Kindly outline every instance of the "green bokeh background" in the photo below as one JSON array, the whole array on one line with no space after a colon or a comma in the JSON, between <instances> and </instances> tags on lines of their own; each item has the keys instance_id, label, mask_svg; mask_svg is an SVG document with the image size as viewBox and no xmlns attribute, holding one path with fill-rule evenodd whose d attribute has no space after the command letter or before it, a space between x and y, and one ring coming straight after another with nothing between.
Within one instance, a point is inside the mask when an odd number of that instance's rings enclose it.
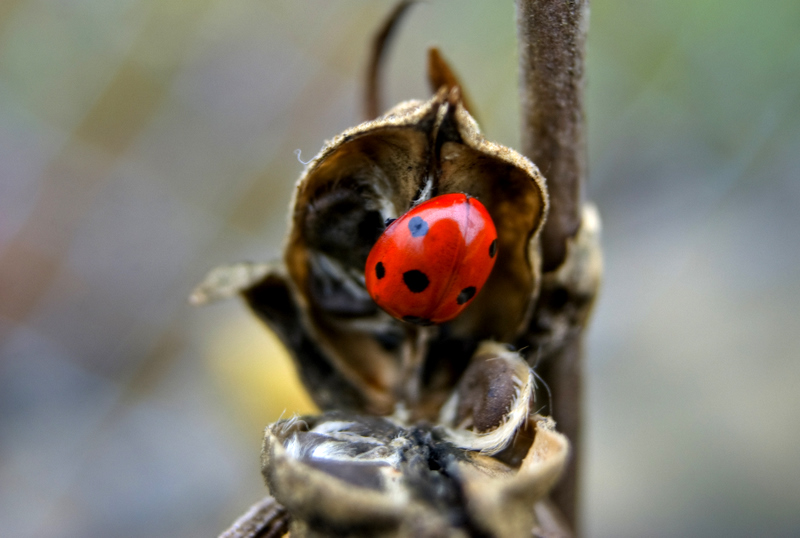
<instances>
[{"instance_id":1,"label":"green bokeh background","mask_svg":"<svg viewBox=\"0 0 800 538\"><path fill-rule=\"evenodd\" d=\"M184 300L209 267L242 259L266 260L279 256L292 184L302 169L294 150L308 160L331 136L360 121L360 87L369 39L393 2L369 0L4 0L0 5L0 535L17 537L214 536L264 492L258 470L261 427L242 419L231 388L219 383L207 357L223 326L256 326L236 301L197 311ZM788 536L800 534L800 189L800 5L796 1L594 1L588 49L589 197L599 205L604 221L606 278L587 344L587 403L583 519L587 536ZM514 9L510 1L431 0L412 9L390 54L386 104L429 95L423 76L426 47L437 43L462 76L476 106L488 138L516 147L519 137Z\"/></svg>"}]
</instances>

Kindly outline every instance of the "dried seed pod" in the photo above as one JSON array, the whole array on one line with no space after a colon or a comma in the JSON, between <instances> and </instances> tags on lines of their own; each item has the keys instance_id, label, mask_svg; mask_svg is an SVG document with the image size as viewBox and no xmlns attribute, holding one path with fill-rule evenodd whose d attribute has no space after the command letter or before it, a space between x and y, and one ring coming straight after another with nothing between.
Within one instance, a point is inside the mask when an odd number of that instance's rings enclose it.
<instances>
[{"instance_id":1,"label":"dried seed pod","mask_svg":"<svg viewBox=\"0 0 800 538\"><path fill-rule=\"evenodd\" d=\"M570 238L567 242L565 262L555 271L548 273L541 283L541 299L537 304L536 312L528 328L517 342L520 347L530 347L537 350L539 357L547 359L556 351L563 348L566 342L576 337L586 325L600 287L603 263L600 242L601 223L598 211L594 205L586 204L583 208L580 228L574 238Z\"/></svg>"},{"instance_id":2,"label":"dried seed pod","mask_svg":"<svg viewBox=\"0 0 800 538\"><path fill-rule=\"evenodd\" d=\"M534 374L519 354L496 342L482 342L449 400L442 408L439 419L440 424L447 426L447 438L457 446L491 455L495 454L508 447L515 438L517 433L527 422L534 395Z\"/></svg>"},{"instance_id":3,"label":"dried seed pod","mask_svg":"<svg viewBox=\"0 0 800 538\"><path fill-rule=\"evenodd\" d=\"M459 88L443 87L431 100L403 102L382 117L346 131L329 142L308 165L298 183L292 206L291 226L284 259L287 279L283 286L291 305L260 288L275 288L283 270L273 270L268 278L237 281L252 308L276 330L295 354L303 380L316 379L322 384L308 386L321 408L343 407L322 396L331 392L326 375L302 370L318 370L320 360L307 360L306 344L311 341L338 384L342 380L359 394L352 401L356 409L379 414L392 413L398 401L422 416L433 417L465 367L477 343L485 338L511 342L527 325L539 285L538 237L548 207L544 180L531 162L511 149L486 141L461 102ZM425 334L379 311L364 287L364 264L387 219L393 219L434 195L463 192L481 201L497 227L497 262L483 289L459 317ZM210 281L196 296L220 295ZM304 332L304 338L285 338L296 329ZM282 327L292 315L291 329Z\"/></svg>"},{"instance_id":4,"label":"dried seed pod","mask_svg":"<svg viewBox=\"0 0 800 538\"><path fill-rule=\"evenodd\" d=\"M568 454L567 440L554 431L552 421L537 416L530 419L535 436L529 451L518 467L511 467L493 458L457 448L443 439L437 429L422 425L405 427L387 419L334 412L321 416L277 422L266 430L262 458L262 469L272 496L292 514L291 532L293 537L328 536L335 535L401 537L463 536L490 535L502 538L526 535L537 523L533 505L545 496L559 475Z\"/></svg>"},{"instance_id":5,"label":"dried seed pod","mask_svg":"<svg viewBox=\"0 0 800 538\"><path fill-rule=\"evenodd\" d=\"M531 240L542 226L546 209L546 197L543 179L529 161L512 150L486 141L461 103L458 88L441 90L430 102L403 102L383 117L346 131L330 142L308 166L298 185L295 195L292 223L285 259L289 272L301 295L315 315L342 315L331 295L339 293L355 301L364 296L346 283L360 284L363 277L364 263L371 247L384 228L383 223L404 213L419 201L441 194L462 192L481 200L497 226L500 257L481 297L455 324L459 331L506 340L518 333L527 317L538 279L537 263L531 259ZM337 280L342 286L321 294L319 281ZM367 317L375 312L365 304L360 317Z\"/></svg>"},{"instance_id":6,"label":"dried seed pod","mask_svg":"<svg viewBox=\"0 0 800 538\"><path fill-rule=\"evenodd\" d=\"M536 415L529 419L534 431L534 440L516 471L503 472L503 465L495 458L480 455L473 452L469 453L470 464L459 462L458 468L461 474L463 489L468 509L476 524L483 528L490 529L491 535L501 537L530 536L531 529L537 530L545 536L571 536L568 531L551 518L544 520L541 515L558 512L547 508L547 504L541 502L557 482L566 463L569 452L569 444L565 436L557 432L552 419Z\"/></svg>"}]
</instances>

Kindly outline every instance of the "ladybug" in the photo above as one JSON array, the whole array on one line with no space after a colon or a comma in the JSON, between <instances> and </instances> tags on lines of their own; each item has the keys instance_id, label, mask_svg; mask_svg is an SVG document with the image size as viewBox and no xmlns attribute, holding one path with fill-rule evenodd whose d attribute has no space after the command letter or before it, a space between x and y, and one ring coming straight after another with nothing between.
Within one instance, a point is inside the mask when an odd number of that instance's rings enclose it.
<instances>
[{"instance_id":1,"label":"ladybug","mask_svg":"<svg viewBox=\"0 0 800 538\"><path fill-rule=\"evenodd\" d=\"M467 307L486 282L495 264L498 245L496 228L487 210L477 199L461 193L439 195L415 206L402 216L390 223L371 249L365 267L366 288L372 298L381 308L398 319L421 325L442 323L453 319Z\"/></svg>"}]
</instances>

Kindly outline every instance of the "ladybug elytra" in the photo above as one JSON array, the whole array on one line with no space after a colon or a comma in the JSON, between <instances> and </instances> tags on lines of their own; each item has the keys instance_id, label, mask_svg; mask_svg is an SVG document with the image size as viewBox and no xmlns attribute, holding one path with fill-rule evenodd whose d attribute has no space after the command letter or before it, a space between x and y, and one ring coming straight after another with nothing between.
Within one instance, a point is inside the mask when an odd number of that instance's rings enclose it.
<instances>
[{"instance_id":1,"label":"ladybug elytra","mask_svg":"<svg viewBox=\"0 0 800 538\"><path fill-rule=\"evenodd\" d=\"M465 194L457 193L437 196L414 207L389 225L371 249L365 268L366 287L373 300L383 309L396 318L422 325L441 323L451 320L463 311L484 285L494 266L497 254L497 233L489 212L478 200Z\"/></svg>"}]
</instances>

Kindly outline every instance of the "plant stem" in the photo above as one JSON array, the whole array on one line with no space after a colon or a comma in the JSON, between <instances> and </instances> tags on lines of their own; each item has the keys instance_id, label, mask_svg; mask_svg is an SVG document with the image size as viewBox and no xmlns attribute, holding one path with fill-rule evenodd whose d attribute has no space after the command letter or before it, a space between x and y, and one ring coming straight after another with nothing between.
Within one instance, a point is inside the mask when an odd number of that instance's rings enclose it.
<instances>
[{"instance_id":1,"label":"plant stem","mask_svg":"<svg viewBox=\"0 0 800 538\"><path fill-rule=\"evenodd\" d=\"M585 127L583 104L584 70L584 55L588 14L588 0L517 0L517 10L520 56L520 72L522 116L522 152L534 162L547 179L551 205L542 240L544 263L544 271L553 271L564 261L566 239L575 235L580 225L580 211L582 188L586 173Z\"/></svg>"},{"instance_id":2,"label":"plant stem","mask_svg":"<svg viewBox=\"0 0 800 538\"><path fill-rule=\"evenodd\" d=\"M581 198L586 175L585 121L583 103L585 46L589 7L588 0L517 0L517 17L520 59L520 83L522 119L522 150L539 168L547 180L550 202L550 210L542 235L543 272L549 272L558 268L565 260L567 240L576 235L581 223ZM573 449L573 457L560 484L553 492L552 499L575 531L577 527L577 489L579 471L582 376L581 339L580 335L568 342L548 359L541 373L553 392L553 414L561 430L570 439Z\"/></svg>"},{"instance_id":3,"label":"plant stem","mask_svg":"<svg viewBox=\"0 0 800 538\"><path fill-rule=\"evenodd\" d=\"M285 536L289 529L289 517L284 507L279 504L271 496L267 496L256 503L229 528L221 534L218 538L279 538Z\"/></svg>"}]
</instances>

